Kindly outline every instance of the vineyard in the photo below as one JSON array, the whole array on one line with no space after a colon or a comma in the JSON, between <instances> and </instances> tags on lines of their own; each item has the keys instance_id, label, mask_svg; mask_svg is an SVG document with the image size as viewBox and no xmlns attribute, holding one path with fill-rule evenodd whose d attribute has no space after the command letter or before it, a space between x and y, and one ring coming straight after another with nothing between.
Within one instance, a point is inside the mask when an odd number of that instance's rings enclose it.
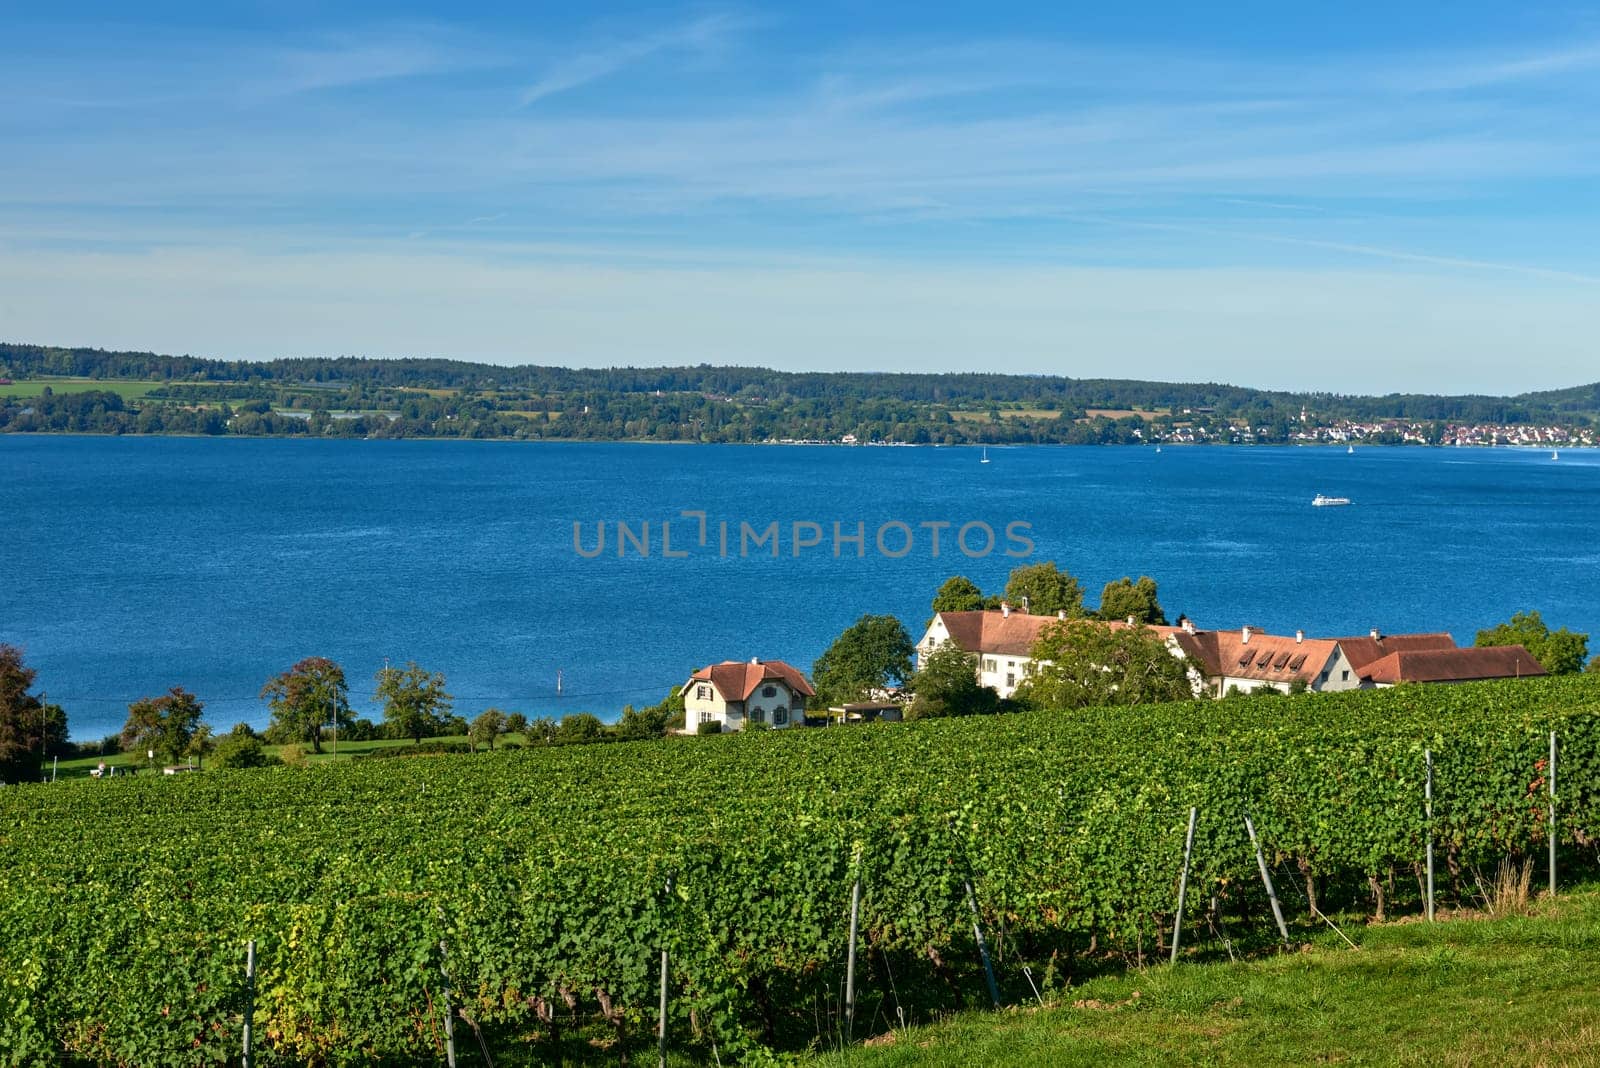
<instances>
[{"instance_id":1,"label":"vineyard","mask_svg":"<svg viewBox=\"0 0 1600 1068\"><path fill-rule=\"evenodd\" d=\"M1468 900L1482 871L1509 855L1543 857L1548 837L1548 735L1560 739L1555 822L1563 867L1593 872L1600 833L1600 679L1585 677L747 735L10 788L0 792L0 1064L98 1063L147 1066L237 1062L250 1002L257 1064L442 1063L448 1010L463 1063L538 1063L579 1036L597 1060L654 1059L661 952L670 953L667 1026L674 1060L730 1063L839 1040L852 884L861 879L858 1040L878 1021L988 1001L973 930L975 909L1004 1002L1060 989L1080 970L1155 956L1171 936L1188 812L1199 809L1183 940L1200 952L1211 899L1240 943L1276 937L1243 817L1250 815L1288 911L1394 909L1415 903L1430 828L1443 900ZM1424 749L1433 754L1432 828L1423 806ZM254 940L259 964L252 992L244 984L245 945Z\"/></svg>"}]
</instances>

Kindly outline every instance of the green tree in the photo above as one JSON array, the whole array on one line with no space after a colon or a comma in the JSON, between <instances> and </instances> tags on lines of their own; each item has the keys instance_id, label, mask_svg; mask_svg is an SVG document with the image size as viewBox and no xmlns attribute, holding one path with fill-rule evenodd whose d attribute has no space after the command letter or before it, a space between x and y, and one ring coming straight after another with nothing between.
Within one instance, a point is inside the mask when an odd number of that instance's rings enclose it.
<instances>
[{"instance_id":1,"label":"green tree","mask_svg":"<svg viewBox=\"0 0 1600 1068\"><path fill-rule=\"evenodd\" d=\"M669 713L663 705L652 706L642 710L636 710L630 705L624 707L621 718L616 727L616 736L622 740L640 740L663 737L666 733Z\"/></svg>"},{"instance_id":2,"label":"green tree","mask_svg":"<svg viewBox=\"0 0 1600 1068\"><path fill-rule=\"evenodd\" d=\"M0 782L19 782L40 775L44 758L52 753L58 754L66 748L67 727L65 714L59 706L46 703L42 694L30 694L37 673L24 665L22 650L12 645L0 644Z\"/></svg>"},{"instance_id":3,"label":"green tree","mask_svg":"<svg viewBox=\"0 0 1600 1068\"><path fill-rule=\"evenodd\" d=\"M444 691L445 677L440 673L431 673L409 661L405 669L386 667L377 672L377 695L384 703L385 726L392 736L410 738L419 744L423 738L441 732L451 709L451 696Z\"/></svg>"},{"instance_id":4,"label":"green tree","mask_svg":"<svg viewBox=\"0 0 1600 1068\"><path fill-rule=\"evenodd\" d=\"M205 758L215 751L216 745L216 740L210 725L203 722L197 725L183 754L195 760L196 765L203 768Z\"/></svg>"},{"instance_id":5,"label":"green tree","mask_svg":"<svg viewBox=\"0 0 1600 1068\"><path fill-rule=\"evenodd\" d=\"M528 730L528 719L523 713L509 713L505 718L504 733L509 734L525 735Z\"/></svg>"},{"instance_id":6,"label":"green tree","mask_svg":"<svg viewBox=\"0 0 1600 1068\"><path fill-rule=\"evenodd\" d=\"M1597 655L1590 660L1585 669L1587 673L1600 674L1600 655Z\"/></svg>"},{"instance_id":7,"label":"green tree","mask_svg":"<svg viewBox=\"0 0 1600 1068\"><path fill-rule=\"evenodd\" d=\"M1104 586L1097 615L1100 619L1108 621L1123 620L1133 617L1136 622L1158 625L1166 625L1167 619L1158 599L1157 583L1149 576L1142 576L1135 582L1126 576Z\"/></svg>"},{"instance_id":8,"label":"green tree","mask_svg":"<svg viewBox=\"0 0 1600 1068\"><path fill-rule=\"evenodd\" d=\"M478 715L471 723L467 732L468 741L474 752L482 744L492 751L495 747L495 741L498 736L506 732L507 718L503 712L490 707Z\"/></svg>"},{"instance_id":9,"label":"green tree","mask_svg":"<svg viewBox=\"0 0 1600 1068\"><path fill-rule=\"evenodd\" d=\"M934 718L994 713L999 709L999 696L993 688L980 685L977 678L977 658L965 652L953 643L947 643L931 653L911 681L915 697L906 715L911 719Z\"/></svg>"},{"instance_id":10,"label":"green tree","mask_svg":"<svg viewBox=\"0 0 1600 1068\"><path fill-rule=\"evenodd\" d=\"M584 744L601 740L605 735L605 728L601 721L591 713L582 712L564 716L554 731L553 744Z\"/></svg>"},{"instance_id":11,"label":"green tree","mask_svg":"<svg viewBox=\"0 0 1600 1068\"><path fill-rule=\"evenodd\" d=\"M872 690L902 684L912 676L915 648L903 624L893 615L864 615L840 635L813 665L813 684L823 704L853 701L867 696Z\"/></svg>"},{"instance_id":12,"label":"green tree","mask_svg":"<svg viewBox=\"0 0 1600 1068\"><path fill-rule=\"evenodd\" d=\"M251 768L267 766L270 762L262 740L253 734L230 733L218 740L213 756L213 765L217 768Z\"/></svg>"},{"instance_id":13,"label":"green tree","mask_svg":"<svg viewBox=\"0 0 1600 1068\"><path fill-rule=\"evenodd\" d=\"M1508 622L1476 633L1475 647L1522 645L1552 675L1577 673L1583 669L1587 655L1588 635L1565 629L1551 631L1537 610L1514 614Z\"/></svg>"},{"instance_id":14,"label":"green tree","mask_svg":"<svg viewBox=\"0 0 1600 1068\"><path fill-rule=\"evenodd\" d=\"M969 579L959 575L950 577L941 585L932 602L933 613L981 610L984 606L984 597L980 588Z\"/></svg>"},{"instance_id":15,"label":"green tree","mask_svg":"<svg viewBox=\"0 0 1600 1068\"><path fill-rule=\"evenodd\" d=\"M525 735L527 742L532 745L550 745L554 743L558 726L555 720L546 716L541 716L529 721Z\"/></svg>"},{"instance_id":16,"label":"green tree","mask_svg":"<svg viewBox=\"0 0 1600 1068\"><path fill-rule=\"evenodd\" d=\"M1085 620L1065 620L1048 625L1030 652L1036 663L1017 690L1016 699L1028 707L1038 709L1067 709L1108 705L1124 705L1189 699L1194 695L1184 662L1173 656L1160 638L1144 626L1116 629Z\"/></svg>"},{"instance_id":17,"label":"green tree","mask_svg":"<svg viewBox=\"0 0 1600 1068\"><path fill-rule=\"evenodd\" d=\"M1005 599L1013 606L1037 615L1052 615L1065 611L1068 617L1079 617L1084 614L1082 589L1077 579L1067 572L1061 571L1052 560L1035 564L1019 566L1011 572L1005 590Z\"/></svg>"},{"instance_id":18,"label":"green tree","mask_svg":"<svg viewBox=\"0 0 1600 1068\"><path fill-rule=\"evenodd\" d=\"M143 754L151 750L172 763L188 755L190 745L202 723L204 705L196 696L179 687L173 687L168 693L158 697L147 697L130 704L127 720L121 732L121 745L124 750Z\"/></svg>"},{"instance_id":19,"label":"green tree","mask_svg":"<svg viewBox=\"0 0 1600 1068\"><path fill-rule=\"evenodd\" d=\"M287 671L269 681L260 695L268 700L273 719L270 730L279 736L298 741L309 741L316 753L322 753L321 736L323 727L330 724L345 725L349 719L348 688L344 672L338 664L324 657L311 657L299 661Z\"/></svg>"}]
</instances>

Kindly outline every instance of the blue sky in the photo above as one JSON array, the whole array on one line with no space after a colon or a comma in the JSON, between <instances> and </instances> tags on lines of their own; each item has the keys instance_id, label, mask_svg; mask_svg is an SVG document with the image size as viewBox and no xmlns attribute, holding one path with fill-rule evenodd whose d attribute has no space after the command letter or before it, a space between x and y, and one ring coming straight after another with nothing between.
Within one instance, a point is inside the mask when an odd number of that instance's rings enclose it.
<instances>
[{"instance_id":1,"label":"blue sky","mask_svg":"<svg viewBox=\"0 0 1600 1068\"><path fill-rule=\"evenodd\" d=\"M319 5L82 5L0 14L0 338L242 357L358 353L593 365L704 362L828 369L975 369L1238 382L1288 388L1515 392L1600 379L1600 12L1576 7L1327 5L949 5L825 2L794 6L517 4L465 14L427 4Z\"/></svg>"}]
</instances>

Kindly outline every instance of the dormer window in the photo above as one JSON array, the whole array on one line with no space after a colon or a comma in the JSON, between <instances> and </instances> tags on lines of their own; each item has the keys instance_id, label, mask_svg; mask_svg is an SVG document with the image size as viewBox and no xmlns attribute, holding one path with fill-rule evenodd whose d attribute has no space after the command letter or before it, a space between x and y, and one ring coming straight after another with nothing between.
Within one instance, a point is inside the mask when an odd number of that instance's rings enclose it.
<instances>
[{"instance_id":1,"label":"dormer window","mask_svg":"<svg viewBox=\"0 0 1600 1068\"><path fill-rule=\"evenodd\" d=\"M775 686L769 685L763 688L762 693L762 697L771 698L777 696L777 690Z\"/></svg>"},{"instance_id":2,"label":"dormer window","mask_svg":"<svg viewBox=\"0 0 1600 1068\"><path fill-rule=\"evenodd\" d=\"M711 699L711 686L702 684L696 687L696 699L703 701Z\"/></svg>"}]
</instances>

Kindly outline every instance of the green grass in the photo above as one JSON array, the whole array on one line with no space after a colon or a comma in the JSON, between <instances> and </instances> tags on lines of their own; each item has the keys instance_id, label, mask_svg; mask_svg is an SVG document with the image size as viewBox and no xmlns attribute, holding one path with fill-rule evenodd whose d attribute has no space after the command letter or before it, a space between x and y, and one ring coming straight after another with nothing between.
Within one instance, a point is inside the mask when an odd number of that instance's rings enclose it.
<instances>
[{"instance_id":1,"label":"green grass","mask_svg":"<svg viewBox=\"0 0 1600 1068\"><path fill-rule=\"evenodd\" d=\"M159 381L114 380L71 377L39 377L14 382L9 385L0 385L0 397L34 398L40 396L47 386L56 394L96 391L117 393L127 400L143 398L149 391L167 385Z\"/></svg>"},{"instance_id":2,"label":"green grass","mask_svg":"<svg viewBox=\"0 0 1600 1068\"><path fill-rule=\"evenodd\" d=\"M1410 921L1347 930L1360 950L1337 943L1247 963L1180 964L1138 970L1073 987L1048 1008L1013 1008L997 1013L965 1013L942 1022L880 1035L873 1044L822 1055L813 1062L837 1068L964 1065L1236 1064L1473 1065L1600 1064L1600 890L1590 887L1535 906L1532 914L1498 919L1456 919L1431 925Z\"/></svg>"},{"instance_id":3,"label":"green grass","mask_svg":"<svg viewBox=\"0 0 1600 1068\"><path fill-rule=\"evenodd\" d=\"M134 768L141 774L149 774L151 762L142 754L124 752L107 757L87 756L60 761L56 771L58 780L90 777L90 771L103 761L109 766L120 768ZM332 744L325 741L323 754L312 754L306 746L306 763L319 764L347 761L376 750L411 745L410 739L395 740L383 739L357 742L343 741L338 743L336 754ZM451 735L427 739L426 742L453 743L466 743L466 735ZM506 735L497 740L497 746L502 746L508 741L515 745L525 744L525 739L518 735ZM270 755L281 757L287 746L269 744L264 750ZM166 762L159 759L156 763L157 769Z\"/></svg>"}]
</instances>

